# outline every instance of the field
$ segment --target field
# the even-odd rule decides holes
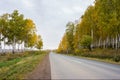
[[[24,79],[26,75],[30,72],[35,69],[35,68],[42,59],[46,56],[48,52],[42,51],[31,51],[33,52],[28,52],[13,54],[8,53],[10,54],[4,54],[0,55],[0,79],[11,79],[13,80],[16,79],[14,80],[19,79]]]

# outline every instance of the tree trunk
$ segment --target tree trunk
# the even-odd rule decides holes
[[[110,48],[112,48],[112,36],[110,39]]]
[[[1,33],[0,35],[0,50],[1,48]]]
[[[89,50],[92,51],[92,50],[91,46],[88,46]]]
[[[116,36],[115,47],[116,51],[118,48],[118,39],[116,34]]]
[[[25,42],[23,42],[23,53],[25,50]]]
[[[99,47],[100,49],[101,43],[101,38],[99,38],[98,48]]]
[[[16,45],[15,41],[15,37],[14,35],[13,46],[12,44],[13,48],[12,52],[14,55],[15,51],[15,47]]]
[[[119,34],[118,41],[118,48],[120,48],[120,36]]]
[[[106,43],[106,48],[108,48],[109,44],[109,37],[107,37],[106,41],[105,45]]]
[[[1,40],[1,33],[0,35],[0,51],[2,51],[2,47]]]
[[[3,51],[4,55],[6,50],[5,49],[6,44],[5,46],[5,38],[4,40],[4,49]]]
[[[105,50],[106,46],[105,45],[106,41],[104,39],[103,43],[103,47]]]
[[[23,42],[21,45],[21,51],[22,53],[24,48],[23,47]]]
[[[20,51],[20,44],[18,44],[18,51]]]
[[[114,50],[114,41],[115,41],[113,37],[112,42],[112,47]]]
[[[15,53],[14,49],[15,50],[14,44],[13,42],[12,47],[13,47],[12,51],[13,55]]]
[[[90,46],[92,51],[93,45],[93,29],[91,29],[91,32],[92,42]]]
[[[67,53],[68,55],[69,51],[67,48]]]

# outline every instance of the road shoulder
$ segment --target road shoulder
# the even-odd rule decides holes
[[[51,73],[50,66],[49,55],[50,54],[46,55],[44,59],[43,58],[42,62],[38,63],[40,64],[34,69],[36,70],[34,70],[30,73],[27,75],[26,79],[40,79],[44,80],[45,79],[50,80],[51,78]]]

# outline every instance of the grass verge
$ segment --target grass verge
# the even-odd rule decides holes
[[[64,55],[70,56],[74,56],[74,57],[86,59],[91,60],[99,61],[108,63],[112,64],[116,64],[120,65],[120,62],[116,62],[111,59],[102,59],[98,58],[86,57],[78,55],[70,54],[66,54]]]
[[[8,54],[0,56],[1,57],[2,57],[0,60],[0,79],[10,79],[14,80],[19,79],[24,79],[24,77],[25,77],[27,73],[31,72],[37,65],[47,54],[47,52],[39,51],[41,52],[35,51],[31,51],[33,52],[27,52],[20,54]]]
[[[69,53],[71,54],[62,53],[70,56],[75,56],[75,57],[88,59],[93,60],[105,62],[115,64],[119,64],[120,66],[120,48],[116,53],[116,50],[112,49],[95,49],[91,51],[84,49],[81,50],[77,53]]]

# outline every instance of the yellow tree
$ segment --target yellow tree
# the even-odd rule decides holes
[[[67,52],[68,46],[68,44],[66,35],[65,33],[58,47],[57,52]]]
[[[41,48],[42,50],[43,44],[42,39],[40,35],[38,35],[37,38],[36,48],[40,50]]]
[[[65,32],[68,44],[68,47],[67,52],[71,52],[74,51],[74,42],[73,44],[74,36],[74,30],[75,26],[73,22],[68,22],[66,26],[66,32]]]
[[[25,26],[23,36],[23,40],[25,43],[25,47],[33,47],[35,45],[33,44],[37,44],[35,42],[37,41],[36,28],[35,24],[34,23],[31,19],[26,19],[25,22],[26,25]],[[32,40],[32,38],[33,38],[33,39]],[[30,41],[30,39],[31,39],[31,40]],[[35,41],[34,42],[34,40],[35,40]]]

